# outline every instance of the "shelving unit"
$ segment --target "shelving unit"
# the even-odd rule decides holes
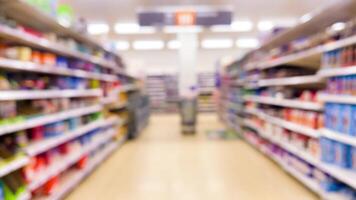
[[[101,44],[84,34],[62,25],[53,17],[43,12],[22,0],[0,0],[0,11],[4,18],[1,22],[0,27],[1,50],[6,51],[10,49],[25,52],[22,57],[12,57],[5,54],[0,54],[0,81],[2,81],[0,93],[0,140],[6,138],[14,138],[18,141],[27,141],[17,145],[15,154],[8,158],[1,157],[0,176],[2,183],[7,184],[5,179],[18,178],[17,174],[21,174],[22,180],[17,180],[26,190],[14,198],[19,200],[40,199],[62,199],[71,191],[112,153],[130,137],[130,125],[141,131],[148,122],[148,115],[137,119],[128,116],[129,106],[134,107],[129,101],[123,102],[125,95],[129,96],[141,89],[136,84],[139,80],[127,74],[120,56],[106,48]],[[8,18],[16,22],[16,27],[8,24]],[[15,109],[9,110],[3,110],[10,106],[9,102]],[[44,192],[45,188],[51,188],[52,192]],[[16,109],[23,105],[27,108]],[[117,112],[119,108],[124,112]],[[17,111],[27,111],[21,113]]]
[[[199,74],[198,72],[198,90],[199,94],[198,97],[198,111],[201,112],[212,112],[216,111],[216,108],[213,94],[215,90],[215,74],[206,72],[204,73],[200,72]]]
[[[174,113],[178,112],[178,80],[176,74],[151,74],[146,77],[146,91],[150,99],[150,107],[153,112],[161,112],[168,113],[172,112]]]
[[[323,105],[320,103],[309,102],[298,100],[287,99],[271,97],[267,97],[251,95],[246,95],[248,96],[244,96],[244,98],[246,101],[250,101],[262,104],[279,106],[284,107],[293,108],[297,108],[307,110],[312,110],[319,111],[323,110]]]
[[[326,156],[333,156],[331,146],[325,146],[334,144],[334,151],[356,147],[356,137],[347,133],[342,133],[341,128],[326,128],[330,120],[347,122],[346,118],[341,119],[341,115],[348,116],[348,110],[340,111],[332,110],[330,106],[339,105],[349,109],[356,104],[356,100],[351,91],[351,79],[341,79],[347,76],[356,75],[356,68],[354,64],[348,61],[347,65],[341,62],[346,62],[341,55],[346,55],[345,51],[354,52],[356,41],[355,32],[341,32],[354,25],[356,15],[352,10],[356,8],[356,2],[344,0],[328,6],[316,14],[312,19],[276,36],[257,49],[250,52],[240,59],[227,66],[225,77],[230,77],[230,82],[243,84],[243,92],[237,95],[237,99],[244,99],[244,104],[236,110],[244,110],[242,134],[246,141],[277,163],[285,171],[295,178],[312,191],[319,195],[321,199],[351,199],[350,195],[345,191],[356,191],[356,173],[352,170],[335,163],[337,159],[333,161],[326,161]],[[297,39],[310,37],[321,32],[330,34],[322,40],[309,47],[294,49]],[[348,26],[339,32],[332,32],[329,27],[335,23],[342,21]],[[343,184],[343,190],[328,191],[321,185],[325,184]],[[325,182],[321,179],[315,178],[313,173],[307,174],[308,170],[317,171],[326,176],[330,182]],[[223,121],[229,128],[239,125],[225,120],[226,116]],[[226,89],[220,86],[220,93],[232,92],[232,89]],[[231,112],[222,109],[220,115],[225,116]],[[296,68],[300,68],[300,72],[307,71],[305,75],[296,73]],[[305,166],[304,171],[297,170],[300,165]],[[288,68],[295,70],[290,73],[295,75],[288,75]],[[285,70],[276,75],[280,69]],[[334,62],[331,58],[335,53]]]

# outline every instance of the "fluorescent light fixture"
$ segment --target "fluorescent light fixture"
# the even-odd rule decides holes
[[[258,30],[263,31],[269,31],[273,29],[274,25],[275,24],[271,21],[260,21],[257,26],[258,28]]]
[[[257,39],[253,38],[241,38],[236,41],[236,46],[239,48],[257,48],[259,45],[259,41]]]
[[[159,50],[164,48],[164,42],[160,40],[138,40],[133,42],[133,48],[136,50]]]
[[[331,29],[334,31],[340,31],[344,29],[345,29],[346,25],[344,22],[338,22],[334,23],[331,27]]]
[[[285,27],[287,28],[296,26],[298,23],[298,19],[292,18],[285,18],[283,19],[283,18],[275,21],[275,25],[279,27]]]
[[[139,24],[133,23],[116,23],[114,27],[115,32],[118,34],[151,34],[156,32],[156,29],[153,27],[140,27]]]
[[[104,23],[92,23],[88,24],[87,30],[89,34],[93,35],[97,35],[106,34],[109,32],[109,28],[110,29],[108,24]]]
[[[167,46],[168,49],[173,49],[171,50],[178,49],[182,46],[181,45],[180,41],[176,40],[170,40],[172,41],[168,41]]]
[[[229,39],[204,39],[201,43],[202,48],[209,49],[222,49],[229,48],[233,47],[233,40]]]
[[[312,19],[312,17],[313,17],[311,13],[308,13],[304,15],[300,18],[300,21],[301,23],[305,23]]]
[[[163,28],[163,32],[172,34],[185,32],[194,33],[199,33],[203,31],[203,28],[199,26],[167,26]]]
[[[247,32],[252,30],[253,28],[253,23],[251,21],[247,21],[247,20],[245,21],[234,21],[231,25],[233,30],[240,32]]]
[[[130,43],[127,41],[116,41],[115,44],[115,49],[118,50],[128,50],[130,47]]]
[[[253,24],[251,21],[245,20],[243,21],[235,21],[230,25],[216,25],[211,27],[211,31],[214,32],[247,32],[252,30],[253,28]]]

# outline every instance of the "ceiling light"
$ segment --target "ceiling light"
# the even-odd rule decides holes
[[[134,41],[133,44],[133,48],[136,50],[159,50],[164,48],[164,42],[160,40],[140,40],[138,41]]]
[[[253,38],[241,38],[236,41],[236,46],[239,48],[257,48],[259,45],[259,41],[257,39]]]
[[[213,32],[247,32],[252,30],[253,28],[253,23],[250,21],[244,20],[246,21],[235,21],[230,25],[218,25],[212,26],[210,30]]]
[[[253,28],[253,23],[250,21],[234,21],[231,25],[233,30],[240,32],[247,32],[252,30]]]
[[[114,29],[117,34],[151,34],[156,32],[156,29],[153,27],[140,27],[139,24],[133,23],[117,23],[116,25],[115,23]]]
[[[130,47],[130,43],[127,41],[116,41],[115,44],[115,49],[118,50],[128,50]]]
[[[229,48],[233,47],[233,41],[230,39],[204,39],[201,44],[202,48],[209,49],[220,49]]]
[[[199,33],[203,31],[203,28],[199,26],[167,26],[163,28],[163,32],[172,34],[179,33],[187,32],[192,33]]]
[[[175,49],[179,49],[181,46],[181,42],[177,40],[170,40],[172,41],[168,41],[167,46],[168,49],[173,49],[171,50]]]
[[[109,32],[109,28],[110,29],[108,24],[104,23],[91,23],[89,24],[88,25],[87,30],[89,34],[94,35],[107,34]]]
[[[305,23],[312,19],[312,14],[310,13],[308,13],[304,15],[300,18],[300,21],[303,23]]]
[[[272,30],[274,26],[273,22],[269,21],[260,21],[257,26],[260,31],[268,31]]]
[[[338,23],[334,23],[331,27],[332,30],[335,31],[341,31],[341,30],[345,29],[346,25],[345,23],[341,22],[336,22]]]

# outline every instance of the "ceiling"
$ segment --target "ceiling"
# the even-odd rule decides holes
[[[311,11],[324,3],[333,0],[207,0],[203,1],[195,0],[59,0],[62,2],[73,6],[76,13],[79,16],[85,17],[89,21],[104,21],[111,24],[118,22],[132,22],[136,21],[136,12],[138,8],[147,7],[165,6],[184,5],[217,5],[222,6],[229,5],[233,7],[234,11],[234,17],[238,19],[240,18],[245,19],[247,18],[253,21],[257,21],[262,19],[266,19],[270,20],[284,18],[296,18],[301,16],[306,13]]]

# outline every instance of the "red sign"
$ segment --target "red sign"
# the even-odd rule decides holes
[[[196,12],[192,11],[177,11],[175,15],[175,24],[179,26],[188,26],[195,25],[196,23]]]

